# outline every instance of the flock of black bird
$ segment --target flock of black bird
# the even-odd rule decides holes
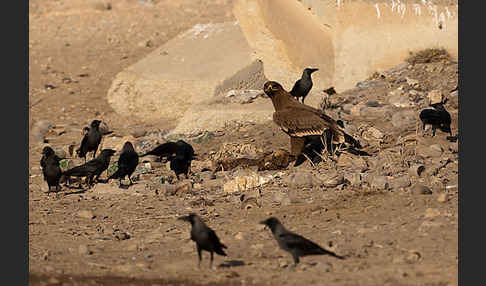
[[[103,149],[98,156],[96,156],[99,146],[102,140],[102,136],[111,132],[103,134],[100,130],[100,120],[93,120],[89,127],[83,127],[83,133],[84,135],[79,148],[76,151],[78,157],[85,158],[85,163],[62,172],[59,163],[61,160],[50,146],[43,147],[42,156],[40,163],[43,171],[44,179],[48,184],[48,194],[54,186],[58,192],[60,189],[60,183],[67,182],[70,186],[71,177],[77,177],[86,178],[86,183],[88,187],[93,186],[95,182],[99,182],[99,176],[109,168],[111,157],[115,155],[116,150],[108,149]],[[133,184],[131,177],[139,163],[139,157],[143,157],[147,155],[154,155],[161,158],[166,157],[170,162],[170,167],[175,173],[178,180],[180,174],[184,174],[187,179],[192,160],[194,160],[196,155],[192,146],[183,140],[175,142],[167,142],[158,146],[145,154],[139,156],[135,150],[132,143],[128,141],[124,143],[117,164],[117,169],[113,174],[108,177],[106,181],[113,179],[119,179],[119,186],[123,187],[122,181],[126,176],[130,182],[129,186]],[[86,157],[89,152],[93,152],[92,159],[86,162]]]
[[[370,156],[356,139],[344,131],[344,125],[342,121],[333,119],[320,110],[304,104],[304,100],[313,86],[311,74],[319,69],[306,68],[303,72],[301,79],[297,80],[290,92],[285,91],[279,83],[274,81],[265,82],[263,89],[265,93],[272,101],[274,107],[273,120],[290,138],[291,159],[295,160],[294,166],[298,166],[308,159],[315,163],[321,162],[321,154],[324,149],[331,155],[344,151],[361,156]],[[63,172],[60,167],[60,159],[52,148],[47,146],[43,148],[40,164],[42,168],[44,179],[48,185],[48,194],[52,187],[59,191],[61,182],[70,181],[70,177],[84,177],[89,188],[98,181],[99,177],[109,166],[111,157],[117,152],[111,149],[103,149],[97,157],[96,154],[104,134],[100,130],[100,120],[93,120],[89,127],[83,127],[83,138],[79,147],[76,151],[78,157],[85,158],[84,164],[71,168]],[[139,163],[139,157],[151,155],[167,159],[178,180],[182,173],[187,179],[192,160],[198,158],[192,146],[183,140],[175,142],[167,142],[142,155],[138,155],[130,141],[125,142],[120,154],[117,164],[117,169],[106,181],[113,179],[119,179],[119,187],[125,186],[121,182],[126,176],[132,185],[131,176]],[[290,253],[296,266],[299,262],[301,257],[309,255],[329,255],[338,259],[346,258],[336,254],[301,236],[286,229],[277,218],[271,217],[259,223],[269,228],[281,249]],[[190,238],[196,243],[200,267],[202,256],[202,250],[210,252],[210,267],[212,267],[214,253],[224,256],[227,246],[221,243],[217,235],[198,215],[192,213],[177,219],[189,222],[191,226]],[[430,104],[433,109],[423,109],[419,115],[424,131],[426,125],[432,125],[432,136],[435,136],[436,128],[453,136],[450,128],[451,118],[442,103]],[[331,96],[336,91],[332,87],[324,91]],[[86,156],[88,152],[93,152],[92,160],[86,162]],[[337,150],[337,146],[344,147]],[[302,97],[302,102],[297,101]]]

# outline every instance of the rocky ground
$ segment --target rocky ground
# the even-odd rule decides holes
[[[448,141],[445,133],[438,131],[435,137],[430,136],[431,130],[422,131],[417,117],[420,110],[439,97],[448,98],[445,106],[452,115],[452,135],[458,135],[458,64],[439,53],[430,52],[410,56],[409,61],[391,70],[379,72],[358,83],[354,89],[343,91],[326,98],[324,93],[315,90],[310,96],[323,97],[322,106],[331,117],[343,120],[347,131],[358,138],[371,157],[358,157],[344,153],[332,159],[323,154],[323,162],[314,166],[308,162],[296,168],[287,165],[288,137],[270,121],[264,125],[241,124],[183,139],[192,144],[198,155],[189,178],[178,183],[165,163],[148,158],[139,164],[135,174],[135,184],[127,189],[119,189],[117,182],[99,183],[89,190],[64,187],[60,193],[47,195],[39,164],[41,148],[47,143],[64,156],[63,169],[83,162],[69,153],[69,146],[80,144],[82,127],[95,118],[103,121],[112,134],[105,136],[102,147],[119,150],[126,140],[132,141],[139,154],[167,140],[177,140],[180,136],[165,136],[175,125],[165,122],[148,124],[114,113],[104,97],[116,73],[138,60],[162,43],[195,24],[231,20],[231,1],[126,1],[112,2],[92,1],[30,1],[29,78],[30,103],[29,186],[29,272],[31,285],[198,285],[210,283],[215,285],[321,285],[326,282],[335,285],[458,285],[458,143]],[[291,269],[292,257],[279,249],[270,232],[257,223],[269,216],[277,216],[290,229],[348,258],[342,261],[325,256],[304,257],[296,269]],[[194,243],[189,240],[189,225],[175,219],[190,212],[199,213],[228,247],[228,257],[215,256],[215,269],[208,269],[209,255],[204,252],[202,268],[198,269]],[[260,96],[241,102],[250,108],[270,99]]]

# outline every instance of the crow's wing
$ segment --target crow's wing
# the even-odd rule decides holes
[[[94,159],[82,165],[74,167],[64,172],[65,175],[80,176],[88,176],[89,174],[93,174],[96,170],[103,166],[103,162],[99,161],[101,160]]]
[[[177,149],[177,145],[173,142],[166,142],[156,147],[152,150],[140,156],[141,157],[148,156],[146,155],[165,156],[169,156],[175,153]]]
[[[47,166],[46,162],[46,158],[43,156],[40,161],[40,166],[41,164],[43,174],[44,180],[47,180],[47,169],[46,171]]]
[[[82,158],[83,157],[85,156],[87,152],[87,148],[88,134],[85,134],[81,142],[80,147],[77,152],[78,152],[78,156]]]
[[[128,152],[123,152],[120,156],[118,162],[118,168],[124,170],[125,173],[128,174],[130,170],[135,169],[138,164],[139,161],[137,153],[136,153],[132,151],[126,151]]]
[[[296,97],[301,97],[302,95],[301,93],[300,95],[301,87],[301,78],[294,83],[294,85],[289,93],[293,96]]]
[[[325,250],[321,247],[315,243],[297,234],[288,232],[289,233],[283,233],[279,235],[280,240],[283,242],[288,249],[297,249],[303,254],[320,253]]]
[[[326,254],[335,257],[339,259],[344,259],[344,257],[338,255],[331,251],[327,250],[323,248],[317,244],[299,235],[294,233],[289,232],[285,233],[279,235],[279,237],[285,244],[289,250],[297,251],[299,255]]]

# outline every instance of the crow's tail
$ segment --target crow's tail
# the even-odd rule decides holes
[[[227,254],[221,249],[215,249],[215,252],[220,255],[223,256],[227,256]]]
[[[215,252],[220,255],[224,256],[228,256],[227,255],[224,251],[223,249],[228,247],[225,246],[227,245],[225,245],[221,243],[220,243],[219,247],[215,249]]]
[[[345,259],[345,257],[344,256],[340,256],[331,251],[327,250],[323,250],[325,251],[325,255],[326,254],[339,259]]]

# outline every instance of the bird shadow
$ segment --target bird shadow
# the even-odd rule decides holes
[[[128,190],[129,189],[131,185],[126,184],[123,184],[119,185],[120,190],[121,189]]]
[[[244,261],[238,260],[230,260],[222,263],[217,267],[222,268],[229,268],[233,267],[242,266],[246,265]]]
[[[64,193],[64,196],[70,195],[81,194],[86,193],[87,189],[81,189],[78,191]]]
[[[453,143],[457,141],[458,137],[459,136],[447,136],[446,139],[451,142],[453,142]]]
[[[72,185],[64,185],[65,188],[72,190],[72,189],[85,190],[81,184],[80,184],[76,186]]]

